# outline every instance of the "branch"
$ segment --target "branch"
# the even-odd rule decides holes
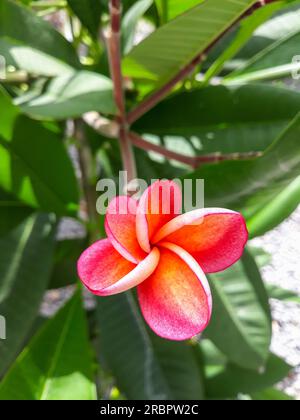
[[[28,73],[25,71],[19,70],[21,71],[7,72],[6,73],[3,78],[0,75],[0,82],[4,84],[18,84],[29,83],[35,80],[37,77]]]
[[[201,53],[196,56],[189,64],[179,71],[179,73],[174,77],[165,85],[159,89],[146,99],[142,102],[128,114],[127,118],[128,124],[132,124],[136,121],[142,116],[154,107],[170,93],[176,85],[187,77],[193,72],[197,65],[204,61],[208,53],[218,42],[225,35],[241,20],[255,12],[259,8],[265,6],[266,4],[279,0],[260,0],[249,8],[245,13],[237,18],[233,24],[229,27],[221,34]]]
[[[116,104],[118,111],[119,117],[124,124],[125,120],[125,104],[123,86],[123,81],[121,71],[121,64],[120,41],[121,13],[121,4],[120,0],[110,0],[109,6],[110,12],[111,21],[111,25],[108,31],[107,37],[107,41],[109,60],[111,76],[113,81],[114,89],[114,95]]]
[[[120,0],[110,0],[109,4],[111,24],[107,37],[107,41],[110,69],[111,75],[114,87],[114,97],[118,112],[118,121],[120,125],[119,130],[119,136],[122,159],[125,171],[127,171],[128,180],[129,182],[137,177],[135,160],[132,146],[127,134],[128,128],[126,117],[125,100],[124,96],[123,79],[121,69],[121,38],[120,34],[121,24],[121,10],[122,8]]]
[[[280,0],[259,0],[248,10],[243,14],[241,18],[247,17],[248,16],[255,12],[258,9],[269,4]]]
[[[141,137],[137,134],[133,132],[129,132],[129,136],[133,145],[137,147],[146,151],[150,151],[155,152],[169,159],[175,160],[177,161],[194,167],[196,163],[194,157],[186,156],[166,149],[162,146],[156,145],[149,142]]]
[[[247,160],[252,158],[256,158],[262,156],[262,152],[235,153],[227,154],[223,155],[220,153],[216,153],[212,154],[193,157],[184,155],[168,150],[161,146],[153,144],[144,139],[134,132],[130,132],[129,137],[131,141],[135,146],[147,151],[152,151],[160,154],[168,159],[171,159],[193,167],[195,169],[201,165],[207,163],[215,163],[223,161],[238,160]]]

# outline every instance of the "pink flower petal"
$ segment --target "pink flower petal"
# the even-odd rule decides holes
[[[146,321],[155,333],[160,336],[167,339],[179,341],[188,339],[198,334],[204,330],[210,321],[212,306],[211,292],[205,275],[200,267],[194,259],[184,250],[173,244],[163,243],[161,246],[161,258],[158,266],[154,273],[146,280],[138,286],[138,297],[142,312]]]
[[[182,194],[180,188],[175,182],[163,180],[164,181],[157,181],[145,191],[140,200],[137,212],[136,221],[136,232],[138,241],[141,247],[145,252],[149,252],[151,248],[150,242],[154,234],[165,224],[181,212],[182,202]]]
[[[126,259],[136,264],[143,260],[146,256],[145,252],[141,249],[136,236],[136,221],[137,201],[131,198],[124,196],[113,198],[108,207],[105,222],[105,227],[107,235],[115,249]]]
[[[78,274],[81,280],[88,289],[93,293],[100,296],[106,296],[120,293],[135,287],[146,279],[153,273],[159,262],[159,251],[155,247],[152,251],[140,264],[136,265],[123,258],[114,248],[108,239],[104,239],[95,243],[82,254],[78,262]]]
[[[224,270],[232,265],[240,259],[242,255],[248,239],[248,233],[244,219],[241,214],[225,209],[200,209],[179,216],[169,222],[159,230],[153,239],[153,243],[157,243],[161,241],[165,241],[173,243],[183,248],[194,257],[206,273],[212,273]]]

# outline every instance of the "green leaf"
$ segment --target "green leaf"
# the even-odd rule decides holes
[[[257,264],[260,269],[263,268],[268,265],[272,262],[272,255],[267,252],[262,248],[250,246],[248,246],[248,250],[249,249],[252,256],[254,257]]]
[[[225,162],[218,164],[206,165],[184,178],[196,179],[204,179],[205,183],[206,199],[206,207],[227,207],[242,211],[251,229],[251,218],[260,212],[282,192],[292,182],[299,176],[300,162],[300,144],[299,140],[300,132],[300,116],[299,114],[282,134],[261,157],[246,161],[237,161]],[[275,209],[278,213],[276,219],[280,220],[287,216],[286,208],[283,213],[280,207]],[[261,224],[260,229],[264,231],[266,230]],[[255,236],[250,231],[251,236]]]
[[[157,30],[133,49],[123,62],[123,69],[126,76],[149,79],[154,81],[158,81],[162,84],[171,79],[179,70],[190,62],[198,54],[205,51],[234,21],[256,2],[252,0],[241,0],[238,2],[231,0],[208,0],[188,11],[184,14],[171,21]]]
[[[52,272],[51,277],[49,284],[49,289],[56,289],[68,286],[76,282],[78,278],[77,269],[77,262],[82,252],[86,249],[87,245],[85,240],[77,239],[65,239],[67,240],[57,241],[56,245],[55,254],[55,261]]]
[[[141,133],[153,134],[164,138],[167,146],[173,150],[193,156],[218,152],[225,154],[229,153],[259,151],[264,151],[269,146],[285,127],[297,114],[300,108],[300,94],[287,89],[267,85],[254,84],[231,87],[215,86],[176,94],[161,103],[134,124],[133,129]]]
[[[297,78],[300,70],[300,65],[298,59],[296,58],[294,63],[294,60],[290,63],[269,68],[248,73],[244,75],[238,76],[234,78],[224,80],[224,84],[229,85],[239,84],[244,83],[248,83],[260,81],[274,81],[277,79],[281,79],[286,78],[295,74]]]
[[[3,90],[0,85],[0,106],[1,110],[0,117],[0,135],[6,139],[11,138],[15,121],[20,112],[18,108],[12,103],[11,99],[7,93]]]
[[[219,274],[210,275],[214,306],[211,323],[205,333],[205,337],[209,338],[227,357],[230,361],[242,367],[252,369],[258,369],[265,365],[268,356],[271,339],[271,318],[267,295],[264,288],[263,282],[254,261],[251,256],[246,254],[243,260],[224,272]]]
[[[248,221],[248,227],[252,237],[260,236],[279,225],[282,222],[291,214],[296,210],[300,202],[300,177],[298,177],[293,181],[284,189],[264,206],[263,208],[256,212],[254,216]]]
[[[16,199],[15,197],[9,194],[0,188],[0,237],[7,233],[22,222],[26,218],[31,214],[32,209]],[[20,112],[18,108],[12,104],[10,97],[0,88],[0,106],[1,110],[0,117],[0,135],[6,139],[9,139],[12,135],[14,127],[14,124]]]
[[[96,400],[96,389],[93,381],[91,349],[89,344],[86,321],[80,294],[77,291],[75,295],[53,319],[49,320],[42,329],[32,340],[20,355],[0,385],[0,400]]]
[[[42,125],[23,116],[19,116],[15,123],[14,130],[12,137],[8,139],[0,138],[0,158],[1,162],[0,173],[0,187],[9,192],[14,194],[20,200],[30,206],[44,210],[48,212],[56,212],[60,214],[67,214],[74,215],[77,210],[78,202],[78,193],[77,182],[70,159],[62,142],[58,134]]]
[[[230,44],[219,56],[206,73],[204,77],[203,84],[207,84],[210,80],[210,79],[219,74],[226,62],[233,58],[242,48],[248,41],[251,37],[255,30],[274,14],[274,12],[281,9],[285,2],[278,1],[273,4],[266,5],[265,7],[260,8],[252,15],[249,18],[242,20],[238,31],[236,35]]]
[[[274,2],[256,10],[250,17],[244,19],[217,42],[215,46],[209,51],[207,60],[203,64],[203,70],[207,71],[230,46],[237,39],[241,39],[240,34],[240,30],[245,31],[240,27],[243,25],[248,26],[247,21],[255,20],[255,15],[262,13],[273,8],[279,8],[279,10],[273,14],[273,16],[257,28],[250,39],[235,56],[224,64],[224,75],[241,68],[251,59],[263,50],[267,48],[277,40],[284,38],[286,34],[299,29],[299,19],[297,12],[299,9],[299,0],[284,0]]]
[[[298,47],[300,38],[300,32],[299,23],[294,28],[292,19],[297,16],[299,21],[299,11],[295,11],[294,13],[286,16],[286,20],[289,26],[285,26],[286,30],[279,39],[276,39],[264,49],[253,56],[239,68],[225,78],[227,82],[231,82],[238,83],[246,81],[261,80],[266,78],[273,79],[280,77],[290,76],[292,71],[300,70],[300,64],[296,62],[293,63],[293,57],[299,55]],[[285,23],[283,17],[278,23]]]
[[[0,376],[5,371],[18,354],[32,326],[39,309],[43,295],[46,289],[50,274],[54,247],[55,223],[51,217],[47,215],[39,215],[31,217],[24,223],[8,235],[0,239],[0,314],[6,318],[7,340],[0,340]]]
[[[300,297],[297,293],[290,290],[285,289],[278,286],[277,285],[267,284],[266,286],[268,294],[270,298],[286,302],[291,302],[300,303]]]
[[[102,113],[113,114],[115,111],[115,105],[112,92],[112,81],[106,77],[99,74],[87,71],[82,71],[69,75],[64,75],[53,79],[50,83],[44,94],[30,99],[27,103],[26,99],[28,94],[25,95],[24,99],[21,97],[15,102],[20,105],[23,112],[38,118],[51,118],[60,120],[63,119],[79,117],[83,114],[90,111],[97,111]]]
[[[183,1],[173,0],[155,0],[158,10],[163,22],[173,19],[184,12],[199,4],[203,2],[203,0],[187,0]]]
[[[99,331],[99,344],[101,357],[103,357],[108,367],[116,378],[120,390],[130,399],[162,400],[177,399],[186,400],[203,399],[203,392],[201,374],[192,347],[187,343],[168,342],[157,337],[146,327],[137,305],[132,295],[128,293],[98,300],[97,312]]]
[[[255,290],[258,300],[266,315],[269,320],[270,324],[270,330],[271,328],[272,317],[271,314],[271,309],[269,303],[269,299],[263,279],[261,275],[259,266],[255,258],[255,251],[252,255],[252,249],[247,246],[241,259],[241,260],[245,274],[246,274]]]
[[[80,64],[77,57],[76,53],[71,44],[47,22],[34,14],[30,9],[11,0],[0,0],[0,54],[4,56],[9,64],[13,64],[18,68],[25,70],[29,72],[49,76],[53,76],[61,74],[64,72],[72,72],[74,68],[80,68]]]
[[[242,65],[264,50],[290,33],[295,33],[300,30],[299,12],[300,12],[299,0],[293,1],[285,1],[286,5],[270,19],[258,28],[255,32],[253,36],[247,44],[234,59]]]
[[[222,372],[216,374],[216,375],[206,379],[206,390],[208,398],[217,399],[234,398],[241,394],[249,394],[261,391],[276,384],[288,376],[292,368],[285,362],[276,356],[271,354],[264,370],[259,371],[247,370],[231,364],[224,366]]]
[[[132,48],[134,44],[134,37],[137,24],[140,19],[150,7],[153,3],[153,0],[139,0],[130,8],[124,16],[122,22],[122,36],[123,50],[124,54],[128,54]]]
[[[100,24],[101,8],[101,0],[84,0],[86,1],[78,0],[67,0],[70,7],[75,14],[80,20],[84,26],[88,29],[91,35],[95,38],[97,38]]]
[[[33,209],[16,200],[14,197],[4,191],[0,187],[0,237],[5,235],[18,225],[32,213]]]

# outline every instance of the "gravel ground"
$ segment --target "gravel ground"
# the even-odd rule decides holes
[[[300,295],[300,265],[299,261],[300,251],[300,206],[294,214],[277,228],[263,236],[252,241],[253,245],[261,247],[271,254],[273,261],[263,269],[263,278],[267,283],[274,284],[289,290],[296,292]],[[273,326],[273,336],[272,351],[276,354],[284,358],[287,362],[296,367],[294,374],[280,386],[289,394],[300,400],[300,304],[281,302],[273,300],[272,305],[273,317],[274,321]]]

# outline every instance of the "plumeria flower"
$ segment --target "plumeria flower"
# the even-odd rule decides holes
[[[154,332],[161,337],[172,340],[186,340],[202,332],[210,321],[212,310],[212,298],[210,288],[205,273],[213,273],[221,271],[229,267],[239,260],[242,255],[249,235],[242,214],[220,208],[194,210],[185,214],[178,214],[181,204],[182,196],[180,188],[173,181],[158,181],[146,190],[139,201],[123,196],[117,197],[110,202],[106,216],[105,225],[107,238],[97,242],[83,253],[78,262],[78,274],[85,286],[94,294],[100,296],[114,295],[137,287],[138,300],[145,320]],[[168,212],[164,211],[167,203]]]

